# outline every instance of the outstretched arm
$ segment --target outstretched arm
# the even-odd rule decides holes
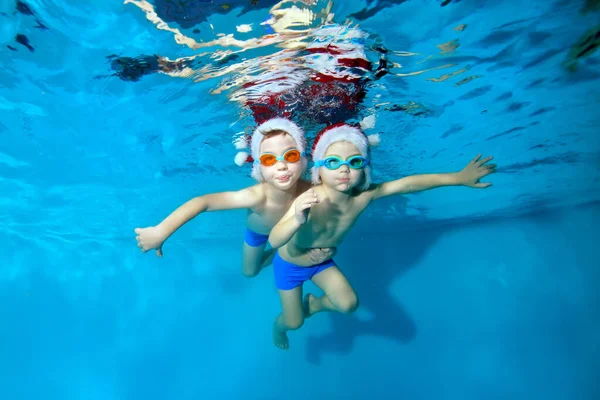
[[[225,192],[209,194],[193,198],[176,209],[157,226],[144,228],[137,228],[134,230],[137,236],[138,246],[145,252],[151,249],[155,249],[158,256],[162,256],[162,245],[172,234],[186,223],[203,212],[234,209],[252,208],[256,205],[260,198],[255,187],[251,187],[239,191],[231,192]]]
[[[309,189],[297,198],[287,212],[273,228],[270,233],[268,241],[273,249],[274,249],[284,246],[307,220],[307,214],[312,205],[318,202],[317,196],[313,189]]]
[[[473,188],[486,188],[492,185],[490,182],[483,183],[478,181],[482,178],[496,171],[496,164],[487,164],[493,157],[487,157],[481,160],[481,154],[472,159],[462,171],[454,173],[428,174],[413,175],[378,185],[373,192],[373,199],[376,199],[396,194],[404,194],[417,192],[445,186],[467,186]]]

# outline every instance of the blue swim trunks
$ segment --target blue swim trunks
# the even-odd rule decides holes
[[[280,257],[277,251],[273,260],[273,269],[277,288],[281,290],[290,290],[298,286],[300,286],[306,281],[312,279],[313,276],[330,267],[336,265],[333,259],[330,259],[318,264],[308,267],[299,266],[284,260]]]
[[[264,245],[268,240],[269,235],[257,234],[259,233],[254,232],[247,228],[246,227],[245,235],[244,237],[245,241],[249,246],[256,247]]]

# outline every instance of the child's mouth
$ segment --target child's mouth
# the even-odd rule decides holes
[[[279,180],[277,181],[283,182],[287,182],[292,178],[289,176],[282,176],[275,179]]]

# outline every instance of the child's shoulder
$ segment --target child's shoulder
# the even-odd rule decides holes
[[[260,183],[255,185],[244,188],[240,190],[235,194],[245,204],[247,209],[253,209],[262,205],[266,204],[266,192],[262,183]]]
[[[372,196],[372,194],[380,188],[381,184],[377,183],[371,183],[368,188],[362,189],[355,189],[355,192],[357,196],[367,197],[368,196]]]
[[[247,193],[258,199],[262,199],[266,196],[265,183],[259,183],[252,186],[247,187],[245,190]]]
[[[363,189],[361,190],[355,189],[352,194],[352,198],[353,197],[355,201],[367,204],[372,200],[374,191],[377,189],[377,185],[371,184],[367,189]]]

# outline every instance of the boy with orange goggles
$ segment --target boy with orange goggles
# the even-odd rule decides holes
[[[312,187],[310,182],[300,179],[306,168],[307,162],[304,156],[305,140],[303,130],[293,122],[284,118],[273,118],[259,125],[250,138],[245,138],[242,143],[237,144],[237,148],[251,147],[251,154],[240,152],[236,157],[236,163],[241,166],[246,162],[254,161],[251,176],[260,183],[237,191],[208,194],[194,198],[182,205],[156,226],[135,229],[138,247],[144,252],[155,248],[157,256],[162,257],[162,245],[176,230],[201,213],[209,211],[240,209],[248,209],[245,238],[243,249],[242,273],[246,276],[253,277],[272,261],[274,254],[272,249],[266,250],[267,239],[271,229],[292,205],[297,196]],[[334,249],[309,249],[300,258],[302,264],[312,265],[330,258]]]

